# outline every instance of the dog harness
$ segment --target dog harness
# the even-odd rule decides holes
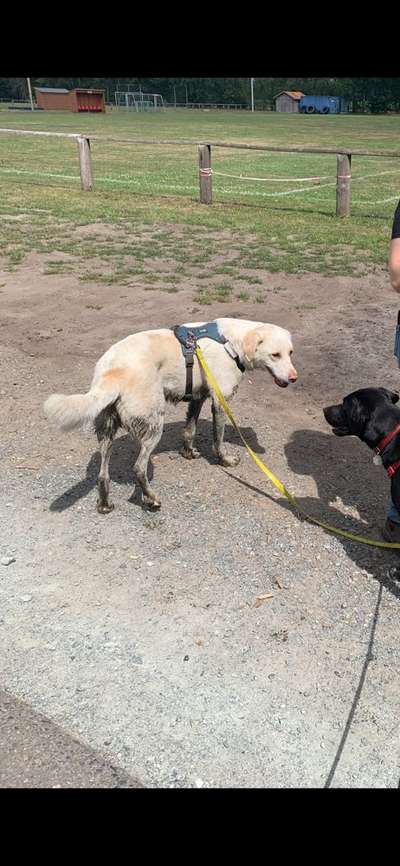
[[[180,343],[184,357],[186,366],[186,386],[183,401],[188,402],[193,398],[193,375],[194,355],[196,348],[197,341],[204,338],[209,338],[223,345],[229,355],[235,362],[240,371],[244,372],[245,368],[225,337],[219,333],[216,322],[210,322],[200,326],[189,328],[183,325],[177,325],[173,330],[176,337]]]
[[[395,428],[382,439],[374,449],[374,462],[377,457],[379,459],[375,462],[381,462],[381,455],[384,450],[397,434],[400,430],[400,423]],[[391,477],[396,473],[400,466],[400,459],[386,467],[386,471],[389,477]]]

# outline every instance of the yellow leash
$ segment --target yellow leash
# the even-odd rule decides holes
[[[377,541],[369,539],[363,536],[356,535],[344,530],[338,529],[311,516],[305,511],[301,507],[293,495],[287,490],[285,486],[272,472],[255,453],[250,447],[243,436],[236,422],[231,410],[206,362],[204,357],[198,345],[195,351],[200,364],[211,387],[215,393],[221,405],[231,422],[251,457],[256,464],[278,490],[286,497],[293,507],[309,521],[335,534],[346,538],[353,541],[384,549],[400,549],[400,543],[390,543],[382,541]]]

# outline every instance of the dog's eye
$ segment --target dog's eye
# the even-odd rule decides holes
[[[293,352],[293,350],[290,350],[289,355],[292,356]]]
[[[272,358],[275,359],[279,359],[281,358],[281,354],[279,352],[277,353],[272,353]]]

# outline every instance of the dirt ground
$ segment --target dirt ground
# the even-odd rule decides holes
[[[385,516],[389,482],[360,442],[332,437],[320,408],[354,389],[373,384],[397,389],[400,379],[392,353],[397,305],[384,270],[355,279],[258,273],[265,289],[265,303],[235,302],[198,307],[191,287],[177,294],[81,283],[75,274],[43,275],[45,257],[31,254],[15,272],[0,271],[1,446],[3,484],[0,506],[0,555],[16,560],[0,567],[1,686],[12,700],[16,699],[145,787],[397,787],[399,782],[398,694],[399,680],[398,605],[400,587],[386,575],[396,556],[337,538],[301,520],[252,463],[230,425],[225,438],[242,458],[238,469],[224,471],[212,458],[210,410],[206,404],[199,426],[198,446],[204,456],[189,462],[178,455],[185,404],[169,408],[164,434],[153,461],[153,486],[163,499],[160,514],[145,512],[134,492],[132,473],[134,446],[125,434],[116,441],[111,462],[113,513],[103,517],[96,512],[96,475],[99,463],[95,437],[85,431],[61,435],[43,418],[42,403],[51,392],[86,392],[98,357],[117,340],[137,330],[232,315],[282,324],[292,330],[299,381],[283,392],[262,372],[247,374],[231,406],[247,440],[312,515],[376,539]],[[74,784],[61,767],[57,783],[62,787]],[[0,780],[2,787],[17,784],[12,774]],[[256,606],[257,595],[269,593],[273,595]]]

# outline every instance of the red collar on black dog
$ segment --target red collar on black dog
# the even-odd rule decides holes
[[[387,467],[386,471],[389,477],[392,477],[396,473],[400,466],[400,459]]]
[[[399,424],[380,441],[374,450],[375,455],[380,455],[384,449],[390,442],[400,430],[400,424]]]
[[[375,454],[380,456],[383,451],[386,447],[392,440],[400,430],[400,423],[394,429],[381,440],[374,450]],[[400,467],[400,459],[387,467],[386,466],[386,471],[389,477],[392,477],[397,471]]]

